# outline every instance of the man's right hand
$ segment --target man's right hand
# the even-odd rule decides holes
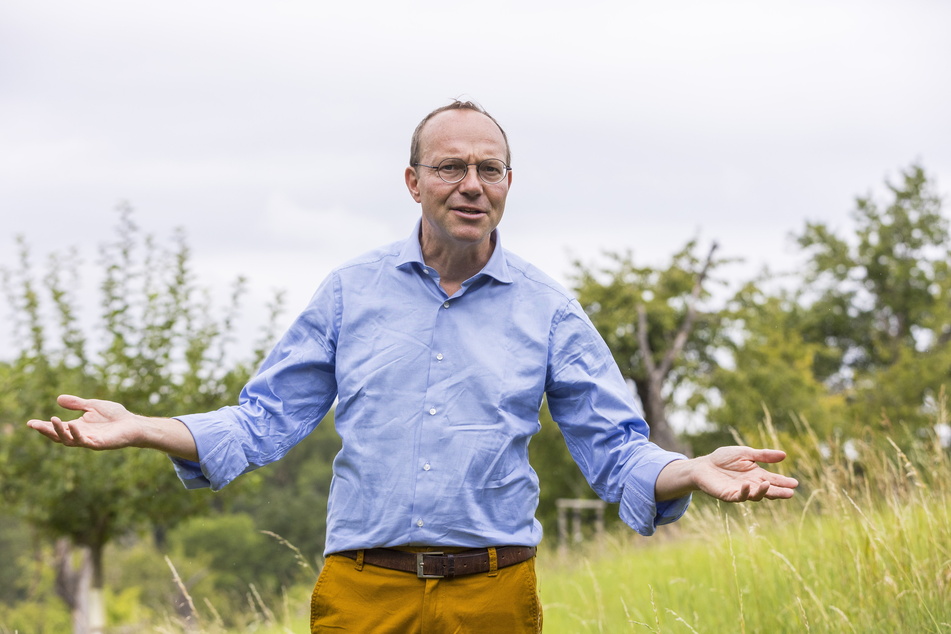
[[[71,447],[80,447],[95,450],[118,449],[128,447],[140,447],[156,449],[189,460],[198,461],[197,447],[190,432],[184,424],[175,419],[146,417],[131,413],[121,404],[105,400],[87,399],[69,395],[60,395],[56,401],[63,408],[84,412],[79,418],[69,421],[53,416],[49,421],[33,419],[27,422],[29,426],[53,441]]]

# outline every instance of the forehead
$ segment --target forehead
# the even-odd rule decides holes
[[[505,140],[498,126],[488,117],[474,110],[462,109],[441,112],[428,121],[422,131],[420,139],[420,151],[423,156],[453,157],[468,158],[472,157],[489,158],[505,158],[506,151]]]

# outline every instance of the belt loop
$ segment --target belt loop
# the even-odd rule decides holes
[[[356,557],[355,564],[354,568],[358,571],[362,571],[364,566],[364,562],[365,552],[362,548],[357,551]]]
[[[497,551],[495,547],[490,547],[487,549],[489,558],[489,569],[488,576],[493,577],[498,576],[498,562]]]

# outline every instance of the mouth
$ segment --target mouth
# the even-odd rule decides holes
[[[480,216],[485,215],[486,212],[480,209],[469,207],[455,207],[451,209],[456,213],[466,217],[475,218]]]

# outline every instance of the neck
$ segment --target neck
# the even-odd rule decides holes
[[[494,231],[486,240],[473,244],[459,245],[455,244],[449,245],[432,240],[426,240],[425,232],[420,238],[423,257],[426,265],[436,270],[440,277],[440,284],[447,294],[451,295],[458,291],[462,283],[482,270],[488,262],[494,250],[496,241]]]

